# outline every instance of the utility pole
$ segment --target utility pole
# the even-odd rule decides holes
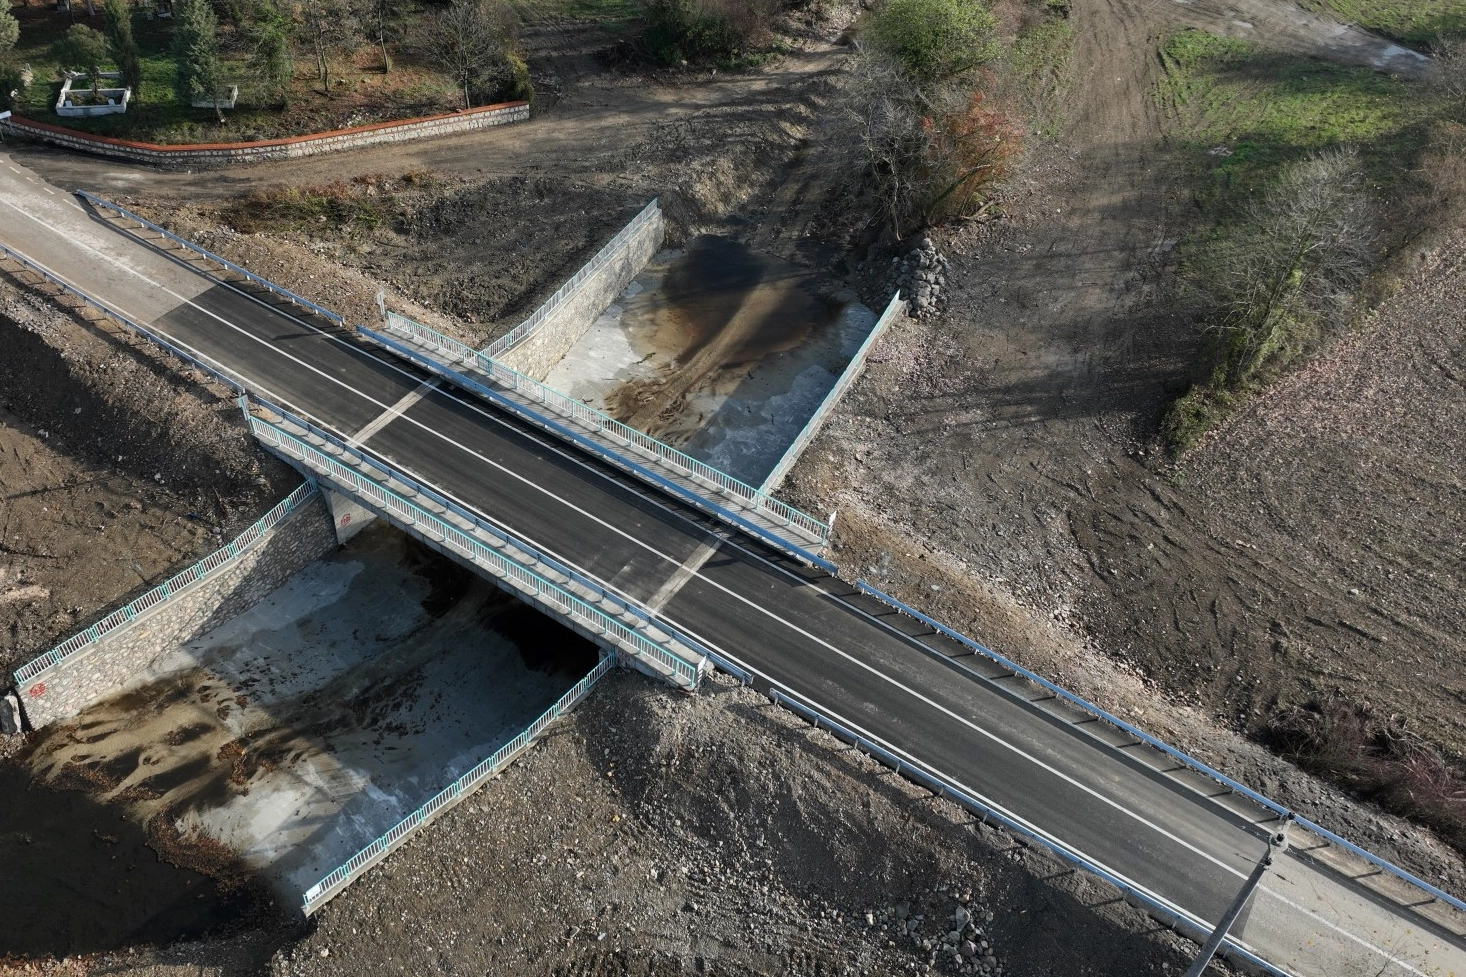
[[[1269,839],[1269,846],[1244,884],[1232,906],[1227,910],[1202,948],[1196,960],[1188,971],[1185,977],[1201,977],[1217,951],[1275,859],[1285,851],[1288,845],[1287,830],[1295,817],[1291,813],[1285,816],[1280,827]]]

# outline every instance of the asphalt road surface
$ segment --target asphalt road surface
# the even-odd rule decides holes
[[[315,419],[614,590],[645,603],[656,599],[666,620],[748,670],[925,766],[995,807],[1200,920],[1213,922],[1225,911],[1265,849],[1275,824],[1265,812],[1207,797],[1190,783],[1093,732],[1026,700],[1012,682],[992,681],[923,646],[849,594],[849,587],[726,530],[470,398],[438,387],[419,371],[355,342],[349,335],[209,278],[82,209],[73,199],[0,154],[0,239],[106,303],[246,380],[258,393]],[[1294,848],[1269,873],[1233,932],[1240,942],[1285,972],[1320,976],[1466,974],[1466,942],[1379,896]]]

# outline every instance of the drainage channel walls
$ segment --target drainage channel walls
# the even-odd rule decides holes
[[[484,354],[529,377],[541,382],[660,249],[664,237],[665,225],[658,203],[655,199],[525,321],[483,350]]]
[[[892,299],[867,337],[813,414],[766,478],[761,488],[762,493],[771,493],[779,488],[790,470],[802,455],[822,427],[831,412],[851,386],[862,374],[870,352],[896,319],[905,313],[906,304],[898,292]]]
[[[151,590],[13,674],[30,724],[37,728],[72,717],[99,699],[129,691],[157,658],[247,610],[293,575],[336,547],[336,538],[330,517],[313,483],[302,485],[234,541]]]

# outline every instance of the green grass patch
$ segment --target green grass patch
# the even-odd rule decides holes
[[[1021,95],[1030,123],[1039,135],[1056,135],[1063,122],[1063,97],[1067,90],[1075,33],[1070,20],[1058,11],[1021,31],[1004,53],[1002,73]]]
[[[1359,146],[1367,171],[1386,198],[1407,177],[1426,142],[1430,122],[1444,110],[1441,101],[1420,85],[1367,70],[1270,52],[1246,41],[1187,29],[1169,40],[1160,50],[1166,73],[1161,92],[1175,107],[1178,124],[1175,137],[1184,158],[1197,174],[1199,199],[1207,215],[1220,219],[1242,198],[1269,184],[1283,167],[1321,150],[1344,145]]]
[[[1181,165],[1189,174],[1206,227],[1187,240],[1182,248],[1184,280],[1204,280],[1221,250],[1245,229],[1246,204],[1272,185],[1288,167],[1330,148],[1356,146],[1370,192],[1382,209],[1384,246],[1393,247],[1413,232],[1408,221],[1391,219],[1427,190],[1418,172],[1433,124],[1448,110],[1444,100],[1425,86],[1366,70],[1270,52],[1244,40],[1188,29],[1166,41],[1160,52],[1166,72],[1157,96],[1175,110],[1171,142]],[[1173,404],[1163,423],[1163,437],[1175,454],[1184,453],[1272,379],[1311,354],[1321,340],[1318,322],[1294,322],[1270,359],[1239,373],[1218,366],[1229,359],[1219,340],[1207,343],[1198,356],[1198,379],[1189,392]],[[1196,316],[1204,321],[1211,310],[1198,307]]]
[[[1325,13],[1412,46],[1426,47],[1438,38],[1466,34],[1466,0],[1300,0],[1300,4],[1306,8]]]

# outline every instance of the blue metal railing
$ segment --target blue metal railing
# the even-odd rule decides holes
[[[482,353],[491,357],[498,357],[509,351],[533,334],[544,321],[554,312],[589,278],[608,262],[616,250],[638,229],[660,214],[658,200],[654,198],[640,213],[619,232],[532,314],[508,333],[486,346]]]
[[[699,666],[541,574],[463,531],[437,514],[350,467],[270,422],[251,414],[243,403],[251,431],[262,443],[303,462],[325,479],[332,481],[375,510],[422,535],[431,535],[472,561],[503,575],[514,589],[550,605],[561,614],[626,647],[630,653],[659,663],[689,688],[697,686]],[[700,653],[700,646],[658,621],[652,621],[645,611],[581,575],[571,573],[566,576],[590,591],[599,600],[667,633],[671,638]],[[533,549],[480,521],[464,516],[508,546],[538,556]],[[560,572],[560,565],[545,561],[546,565]]]
[[[341,327],[346,325],[343,317],[287,289],[257,275],[141,217],[110,201],[78,189],[76,194],[95,206],[111,210],[157,233],[187,249],[191,250],[268,290],[284,297],[293,303],[304,306]]]
[[[831,573],[835,572],[834,564],[728,509],[718,506],[702,495],[614,451],[593,439],[531,409],[520,402],[452,370],[430,357],[366,327],[358,326],[358,333],[401,356],[485,399],[496,404],[618,466],[630,470],[639,477],[784,551],[791,553],[802,561]]]
[[[486,780],[498,773],[531,744],[552,723],[576,704],[616,663],[615,656],[607,656],[584,678],[577,683],[524,731],[494,752],[490,757],[459,778],[387,832],[308,889],[303,896],[303,913],[309,916],[448,807],[470,794]]]
[[[842,373],[765,479],[759,491],[767,493],[775,490],[824,424],[828,414],[843,396],[848,388],[862,373],[870,350],[882,337],[895,319],[904,312],[906,304],[897,291]]]
[[[1466,911],[1466,903],[1380,857],[1344,839],[1336,834],[1248,787],[1088,701],[942,624],[862,581],[855,584],[859,589],[1012,672],[1036,684],[1050,693],[1129,735],[1280,817],[1292,818],[1294,823],[1458,910]]]
[[[888,765],[900,775],[907,777],[979,815],[984,822],[995,821],[1009,831],[1033,842],[1079,868],[1099,877],[1117,888],[1127,897],[1141,903],[1161,921],[1169,919],[1172,927],[1187,926],[1192,937],[1204,939],[1213,928],[1203,920],[1180,908],[1169,904],[1092,861],[1077,851],[981,800],[924,766],[903,758],[874,740],[857,732],[828,714],[795,699],[776,688],[770,688],[769,696],[776,703],[800,715]],[[1229,936],[1224,943],[1228,953],[1264,970],[1275,977],[1290,977],[1294,975],[1271,964]]]
[[[233,564],[271,530],[316,493],[315,481],[308,481],[299,487],[227,545],[165,581],[14,672],[14,678],[17,685],[26,683],[112,632],[129,624],[138,617],[220,570]]]
[[[105,315],[137,333],[142,337],[233,388],[238,392],[243,392],[245,388],[243,379],[233,375],[220,365],[209,363],[147,327],[90,296],[16,250],[0,244],[0,255],[21,265],[27,270],[40,276]]]
[[[578,422],[594,428],[596,432],[642,450],[682,474],[705,483],[720,494],[730,496],[822,545],[828,540],[829,527],[813,517],[734,477],[491,358],[454,339],[396,313],[388,312],[387,327],[446,357],[472,367],[489,379]],[[463,375],[451,370],[444,377],[456,382]],[[362,327],[358,327],[372,339],[377,335]]]

